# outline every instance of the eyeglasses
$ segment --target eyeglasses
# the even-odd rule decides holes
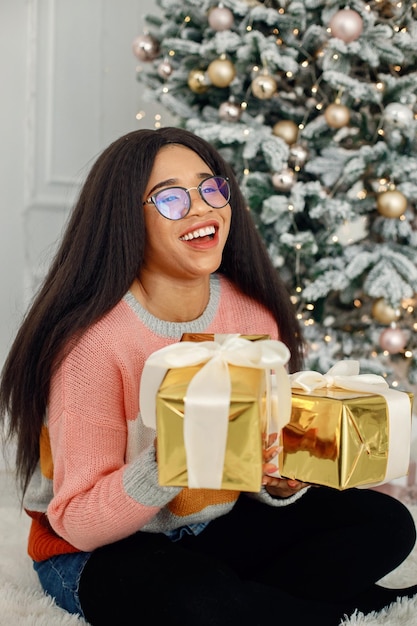
[[[212,176],[205,179],[196,187],[192,187],[187,189],[182,187],[171,187],[160,191],[148,198],[143,204],[153,204],[161,215],[166,218],[172,220],[178,220],[183,218],[189,213],[191,206],[191,198],[189,193],[192,189],[196,189],[205,203],[211,207],[219,209],[225,207],[229,201],[230,197],[230,187],[227,179],[219,176]]]

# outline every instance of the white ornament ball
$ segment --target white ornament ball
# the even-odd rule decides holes
[[[384,298],[379,298],[374,301],[372,308],[372,317],[379,323],[384,325],[389,324],[398,320],[400,316],[400,312],[398,308],[396,309],[391,306]]]
[[[289,168],[284,168],[281,172],[277,172],[272,175],[272,182],[273,186],[277,191],[281,191],[285,192],[290,190],[293,186],[295,182],[296,178],[295,172]]]
[[[251,88],[253,93],[256,98],[263,100],[270,99],[276,93],[277,89],[277,84],[274,78],[268,74],[260,74],[254,78],[251,84]]]
[[[217,87],[223,88],[229,86],[231,82],[232,82],[236,75],[236,69],[233,63],[229,59],[225,58],[218,58],[210,63],[207,69],[207,73],[210,80],[213,85]]]
[[[347,106],[343,105],[339,103],[331,103],[326,109],[324,115],[326,121],[328,125],[332,128],[337,129],[341,128],[345,126],[349,123],[350,117],[350,112]]]
[[[274,135],[281,138],[289,145],[293,144],[297,140],[299,129],[297,125],[291,120],[281,120],[274,124],[272,131]]]
[[[234,16],[231,10],[226,7],[222,7],[218,6],[211,9],[208,16],[208,21],[211,28],[216,31],[220,31],[229,30],[232,26],[234,22]]]
[[[403,352],[404,349],[407,343],[407,337],[405,333],[400,329],[395,327],[387,327],[381,334],[379,339],[379,343],[382,349],[386,351],[390,354],[397,354]]]
[[[228,122],[236,122],[240,119],[242,112],[241,105],[231,100],[228,101],[224,102],[220,105],[219,110],[219,116],[221,120]]]
[[[398,128],[406,128],[412,123],[413,119],[413,113],[411,108],[401,103],[392,102],[386,106],[384,111],[383,118],[384,123],[394,126]]]
[[[142,61],[147,62],[151,61],[158,57],[160,50],[159,42],[155,38],[147,34],[137,36],[132,43],[132,49],[134,54],[138,59]]]
[[[331,19],[329,25],[332,36],[341,40],[347,43],[351,42],[359,38],[363,30],[363,19],[356,11],[349,9],[343,9],[336,12]]]
[[[384,217],[393,219],[402,216],[406,210],[408,202],[406,197],[400,191],[392,189],[393,190],[388,190],[378,194],[377,199],[377,211]]]

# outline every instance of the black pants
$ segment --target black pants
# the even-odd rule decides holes
[[[211,522],[198,537],[189,535],[177,542],[171,542],[165,535],[140,532],[124,540],[96,550],[88,562],[81,577],[80,598],[85,615],[92,625],[115,625],[166,623],[172,626],[303,626],[309,625],[337,626],[344,616],[352,614],[356,608],[365,613],[380,609],[396,599],[373,584],[400,564],[412,550],[416,538],[414,522],[406,507],[393,498],[374,491],[353,489],[341,492],[324,488],[311,488],[295,504],[277,508],[266,506],[242,495],[231,513]]]

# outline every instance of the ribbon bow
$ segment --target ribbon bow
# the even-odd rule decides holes
[[[377,393],[388,388],[388,384],[383,377],[373,374],[359,374],[360,363],[355,360],[343,360],[338,362],[324,374],[310,370],[298,372],[290,375],[291,388],[296,389],[301,389],[308,392],[321,388],[340,388],[348,390],[361,391],[372,393],[373,392]]]
[[[252,342],[238,335],[215,335],[215,341],[197,342],[180,342],[165,347],[151,354],[145,363],[140,386],[140,408],[143,421],[146,426],[156,429],[156,399],[159,388],[168,369],[204,364],[188,384],[184,401],[184,443],[186,452],[188,479],[188,487],[220,488],[222,479],[228,427],[231,390],[231,385],[228,364],[244,367],[274,370],[279,398],[279,421],[283,426],[289,421],[291,410],[291,392],[288,375],[284,366],[288,362],[290,354],[288,349],[282,342],[275,340],[263,340]]]

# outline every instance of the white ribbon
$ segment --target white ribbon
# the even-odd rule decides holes
[[[288,362],[290,355],[288,348],[281,341],[271,340],[250,341],[238,335],[215,335],[214,341],[198,342],[180,342],[165,347],[151,354],[145,364],[141,379],[140,392],[140,407],[142,418],[146,426],[156,429],[156,401],[158,390],[168,369],[204,364],[189,383],[184,400],[184,444],[186,452],[188,479],[188,486],[194,488],[220,488],[222,480],[228,428],[231,387],[228,365],[269,370],[274,370],[279,400],[279,419],[282,426],[289,422],[291,410],[291,390],[288,375],[284,366]]]
[[[409,465],[411,430],[411,407],[410,398],[406,393],[391,389],[383,377],[372,374],[359,374],[360,365],[358,361],[352,360],[343,360],[338,362],[325,374],[313,371],[301,371],[290,375],[291,386],[293,390],[301,389],[307,393],[322,388],[338,388],[360,392],[364,392],[383,396],[387,405],[389,432],[388,456],[384,483],[407,474]]]

